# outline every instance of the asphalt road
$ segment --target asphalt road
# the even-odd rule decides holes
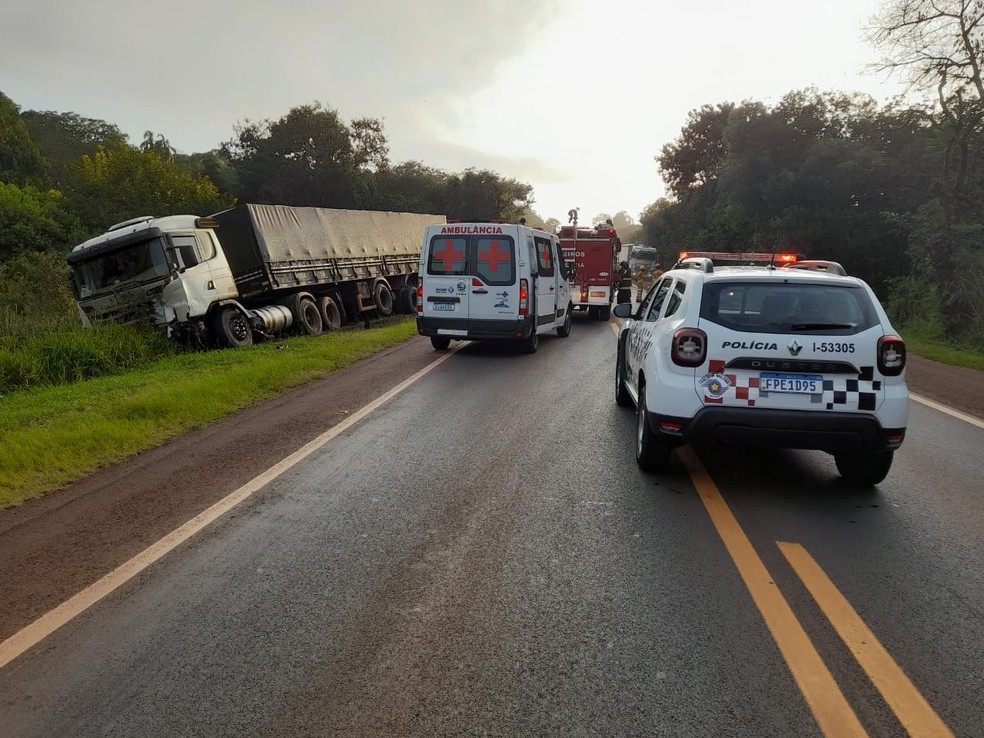
[[[831,459],[820,452],[707,450],[677,457],[668,475],[644,475],[633,462],[634,414],[612,402],[614,335],[608,324],[577,320],[570,339],[547,338],[532,357],[495,345],[467,345],[381,407],[257,489],[239,505],[0,668],[0,736],[191,736],[300,735],[381,736],[842,736],[853,721],[868,735],[981,735],[984,715],[984,515],[981,508],[983,429],[913,403],[907,440],[887,481],[872,490],[841,483]],[[190,488],[216,486],[222,471],[205,464],[198,475],[178,474]],[[819,587],[825,576],[845,602]]]

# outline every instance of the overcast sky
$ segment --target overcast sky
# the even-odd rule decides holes
[[[788,91],[808,88],[870,93],[881,103],[899,92],[899,85],[866,71],[880,54],[864,41],[862,32],[881,0],[830,0],[806,3],[789,0],[496,0],[487,2],[463,0],[277,0],[172,0],[164,3],[141,0],[6,0],[0,10],[0,90],[24,110],[69,112],[114,123],[138,145],[147,129],[165,136],[180,153],[209,151],[233,136],[236,122],[279,118],[298,105],[320,102],[336,109],[345,121],[367,116],[383,119],[393,163],[412,160],[449,171],[486,167],[532,185],[539,215],[565,220],[568,209],[580,206],[582,223],[602,212],[627,211],[633,218],[665,192],[654,157],[679,134],[689,111],[704,105],[755,99],[771,105]]]

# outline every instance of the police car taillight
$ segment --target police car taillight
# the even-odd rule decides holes
[[[519,295],[519,315],[524,316],[528,315],[528,283],[527,279],[523,278],[520,280]]]
[[[706,355],[707,343],[707,336],[703,330],[692,328],[680,328],[673,334],[671,346],[671,358],[676,365],[687,367],[695,367],[704,363]]]
[[[877,359],[879,371],[886,376],[897,376],[901,374],[906,364],[906,350],[904,342],[900,337],[892,335],[879,337],[877,345]]]
[[[416,289],[416,293],[417,297],[416,302],[416,309],[417,313],[423,313],[423,279],[419,277]]]

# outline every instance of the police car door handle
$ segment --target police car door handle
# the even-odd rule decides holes
[[[472,290],[473,294],[488,294],[488,290],[483,288],[478,288],[480,289],[474,289]]]

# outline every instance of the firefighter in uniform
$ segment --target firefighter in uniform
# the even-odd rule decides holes
[[[643,298],[644,288],[645,288],[648,277],[645,266],[640,266],[636,274],[635,279],[637,289],[636,300],[637,302],[641,302]]]
[[[631,302],[631,294],[632,280],[631,269],[626,261],[622,261],[616,271],[617,299],[617,304]]]

